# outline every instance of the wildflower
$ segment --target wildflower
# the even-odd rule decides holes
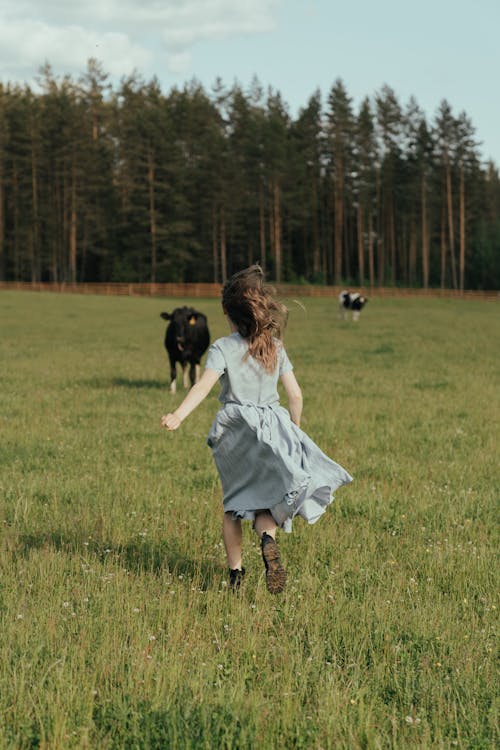
[[[420,723],[421,721],[421,719],[417,717],[413,717],[410,715],[409,715],[405,717],[405,721],[410,725],[415,725]]]

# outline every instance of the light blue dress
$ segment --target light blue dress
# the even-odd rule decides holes
[[[260,363],[247,354],[247,342],[239,333],[233,333],[214,342],[209,350],[205,367],[218,372],[222,388],[219,398],[222,405],[213,422],[207,440],[212,451],[222,484],[224,510],[233,512],[235,518],[254,520],[256,511],[268,509],[279,526],[289,533],[292,529],[292,520],[297,514],[311,524],[315,523],[333,500],[333,492],[339,487],[353,480],[347,471],[324,454],[314,442],[292,422],[288,411],[280,406],[277,385],[280,376],[293,369],[282,343],[278,341],[278,365],[273,373],[267,373]]]

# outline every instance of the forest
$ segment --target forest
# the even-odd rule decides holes
[[[164,93],[157,79],[146,81],[135,72],[113,87],[100,62],[91,58],[79,79],[55,76],[49,63],[40,68],[36,87],[0,82],[0,281],[33,281],[220,282],[243,265],[259,260],[270,279],[280,282],[465,289],[500,289],[500,178],[497,164],[484,161],[474,125],[466,112],[456,113],[444,98],[430,120],[413,97],[404,105],[388,84],[356,105],[339,77],[324,96],[316,89],[295,117],[277,89],[264,89],[256,78],[246,89],[217,80],[208,92],[197,80]]]

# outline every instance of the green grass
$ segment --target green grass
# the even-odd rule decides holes
[[[0,748],[315,748],[493,748],[498,741],[498,674],[495,670],[495,631],[498,613],[497,589],[500,330],[497,303],[435,300],[371,300],[358,323],[337,321],[334,300],[291,300],[286,344],[305,397],[303,429],[356,477],[314,528],[297,521],[293,534],[279,537],[290,580],[285,594],[272,598],[266,591],[259,548],[249,526],[244,531],[246,582],[240,596],[229,595],[220,531],[221,510],[219,482],[205,438],[218,405],[216,389],[176,434],[160,430],[160,416],[182,400],[183,391],[169,395],[161,313],[184,301],[2,292],[0,296],[0,435]],[[208,316],[213,340],[227,331],[217,300],[196,302]]]

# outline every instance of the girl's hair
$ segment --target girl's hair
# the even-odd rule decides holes
[[[224,309],[242,337],[248,340],[248,354],[255,358],[269,372],[273,372],[277,364],[277,348],[275,339],[281,339],[285,327],[288,313],[288,309],[274,298],[274,290],[264,284],[264,276],[262,268],[258,265],[253,265],[233,275],[225,284],[222,291],[222,304]]]

